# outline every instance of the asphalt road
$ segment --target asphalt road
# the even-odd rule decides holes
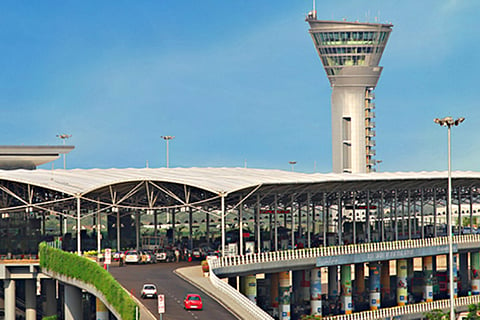
[[[165,298],[165,311],[162,320],[211,320],[215,319],[228,320],[236,320],[237,318],[224,308],[217,302],[201,291],[175,274],[173,271],[178,268],[188,266],[199,265],[198,261],[196,262],[163,263],[140,265],[128,265],[121,267],[111,266],[109,270],[112,275],[126,288],[132,293],[159,319],[157,299],[140,299],[140,292],[144,283],[152,283],[156,285],[159,294],[164,294]],[[203,310],[184,310],[183,305],[183,298],[188,293],[200,293],[204,306]]]

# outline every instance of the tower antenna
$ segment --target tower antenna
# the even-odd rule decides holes
[[[316,0],[313,0],[313,4],[312,17],[315,19],[317,19],[316,4]]]

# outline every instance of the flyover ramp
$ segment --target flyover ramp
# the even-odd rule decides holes
[[[235,315],[239,319],[251,319],[266,320],[273,319],[270,315],[257,306],[247,298],[233,288],[227,283],[223,286],[217,282],[222,281],[213,274],[210,274],[208,277],[204,276],[201,265],[176,269],[175,273],[182,278],[207,294]],[[215,277],[217,281],[216,285],[211,282],[215,281],[211,277]]]

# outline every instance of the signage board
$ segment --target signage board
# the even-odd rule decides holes
[[[158,294],[158,313],[161,314],[165,313],[165,298],[163,294]]]
[[[109,265],[110,263],[111,265],[111,250],[110,248],[106,248],[105,251],[105,264]]]

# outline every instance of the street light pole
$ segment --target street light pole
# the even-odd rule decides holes
[[[441,126],[447,127],[448,137],[448,195],[447,199],[448,211],[448,221],[447,225],[448,229],[447,236],[448,234],[449,255],[448,260],[449,273],[450,305],[450,320],[455,320],[454,301],[454,290],[453,267],[453,246],[452,223],[452,204],[451,195],[452,191],[451,180],[451,126],[457,126],[466,119],[462,117],[455,120],[449,116],[442,119],[436,118],[433,121]]]
[[[55,136],[63,140],[63,145],[65,145],[65,140],[71,137],[72,137],[72,135],[64,134],[60,134]],[[65,153],[63,154],[64,170],[66,169],[66,157]]]
[[[169,168],[169,141],[175,138],[175,136],[161,136],[166,142],[166,167]]]
[[[291,166],[291,170],[293,173],[294,169],[294,165],[298,162],[294,161],[289,161],[289,163]]]

